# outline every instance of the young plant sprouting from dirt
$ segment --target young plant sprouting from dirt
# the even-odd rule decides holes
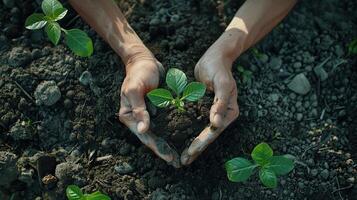
[[[251,83],[252,75],[253,75],[252,71],[244,69],[244,67],[240,65],[237,66],[238,71],[242,78],[242,82],[245,84],[248,84],[248,87]]]
[[[273,156],[273,151],[267,143],[260,143],[252,150],[251,156],[254,161],[254,163],[246,159],[241,157],[237,157],[230,160],[225,163],[225,168],[227,172],[228,179],[233,182],[243,182],[247,180],[253,173],[256,168],[259,168],[259,176],[260,180],[265,186],[269,188],[273,188],[277,187],[278,178],[276,177],[279,175],[284,175],[289,173],[294,167],[294,161],[288,155],[278,156]]]
[[[25,28],[32,30],[40,29],[45,27],[45,31],[48,37],[53,44],[57,45],[60,39],[61,35],[61,31],[63,31],[65,35],[65,40],[67,45],[76,55],[84,57],[88,57],[92,55],[93,51],[93,45],[92,40],[88,37],[86,33],[81,30],[77,29],[73,29],[67,30],[61,27],[57,21],[62,19],[66,15],[68,10],[62,6],[62,4],[57,0],[43,0],[41,6],[43,13],[34,13],[27,18],[25,22]]]
[[[68,185],[66,189],[66,195],[68,199],[69,200],[110,200],[112,199],[108,196],[103,194],[98,191],[95,192],[90,194],[83,194],[81,190],[78,186],[74,185]]]
[[[348,55],[356,55],[357,53],[357,38],[355,38],[355,39],[351,41],[348,45]]]
[[[161,88],[155,89],[149,92],[147,96],[152,103],[156,106],[162,108],[171,105],[175,105],[179,112],[184,112],[184,100],[190,101],[192,102],[197,101],[204,96],[206,90],[206,86],[202,83],[198,82],[192,82],[187,84],[187,78],[185,74],[180,70],[175,68],[171,68],[166,75],[166,83],[169,88],[175,93],[175,98],[169,90]]]

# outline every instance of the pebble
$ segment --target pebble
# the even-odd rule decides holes
[[[293,64],[293,66],[295,69],[299,69],[302,65],[301,62],[297,62]]]
[[[324,81],[328,78],[328,74],[320,64],[319,66],[318,66],[314,68],[314,72],[318,78],[322,81]]]
[[[8,64],[13,67],[23,67],[31,61],[32,56],[30,51],[21,47],[14,47],[11,51],[9,56],[8,59]]]
[[[92,81],[92,76],[90,72],[88,71],[84,71],[81,75],[79,79],[79,81],[82,85],[86,86],[90,84]]]
[[[315,177],[318,173],[318,170],[317,169],[313,169],[310,171],[311,175]]]
[[[275,93],[273,95],[272,93],[269,97],[270,100],[274,102],[277,102],[279,99],[279,95]]]
[[[271,69],[277,70],[280,69],[280,68],[282,64],[282,59],[278,57],[271,57],[270,61],[268,65]]]
[[[329,171],[326,169],[324,169],[320,174],[323,179],[326,180],[328,179],[329,175]]]
[[[289,89],[299,94],[304,95],[308,93],[311,89],[311,87],[310,83],[306,77],[303,73],[299,73],[301,74],[296,75],[291,82],[287,85]]]
[[[118,164],[114,166],[114,170],[120,174],[123,175],[128,174],[134,171],[134,169],[129,163],[125,162]]]
[[[64,107],[69,110],[70,109],[72,108],[73,104],[71,100],[69,99],[65,99],[64,102]]]
[[[12,126],[9,132],[9,134],[15,141],[22,140],[30,140],[32,139],[34,135],[32,134],[35,132],[31,131],[31,130],[28,124],[24,121],[17,121],[14,126]]]
[[[44,81],[38,85],[35,91],[34,96],[36,100],[36,104],[38,105],[42,105],[49,106],[54,105],[61,97],[61,93],[58,86],[57,87],[56,82],[52,81]]]

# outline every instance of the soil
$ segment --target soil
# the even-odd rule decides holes
[[[300,1],[288,17],[265,38],[255,46],[260,55],[247,51],[233,64],[233,71],[239,91],[240,116],[221,135],[192,165],[176,170],[158,158],[135,137],[117,118],[119,106],[119,89],[125,75],[122,62],[106,43],[72,11],[60,22],[65,28],[77,27],[85,30],[94,41],[94,55],[88,59],[75,56],[61,43],[54,47],[41,31],[31,31],[24,29],[25,17],[38,10],[40,1],[15,1],[1,0],[0,7],[0,199],[65,199],[64,190],[67,184],[76,184],[88,193],[99,190],[116,199],[134,200],[141,199],[166,200],[205,199],[222,200],[245,199],[357,199],[356,173],[357,145],[357,58],[348,54],[346,46],[357,34],[357,2],[348,0]],[[240,5],[237,1],[198,1],[179,0],[169,1],[150,0],[142,1],[118,1],[132,26],[165,67],[181,68],[192,82],[194,65],[206,50],[219,36]],[[290,154],[296,157],[295,169],[288,175],[279,178],[278,188],[272,190],[261,186],[256,175],[244,183],[233,183],[228,181],[223,165],[228,160],[237,156],[249,157],[249,153],[255,145],[263,141],[269,143],[277,154]],[[212,98],[211,94],[197,103],[187,104],[187,112],[180,115],[173,109],[151,109],[153,131],[171,141],[179,151],[208,123],[208,114]],[[237,68],[238,64],[253,72],[252,79],[244,84]],[[51,162],[46,167],[37,160],[49,159],[55,157],[55,163]],[[57,184],[46,187],[47,182],[52,184],[58,180]],[[40,168],[46,171],[37,172]]]

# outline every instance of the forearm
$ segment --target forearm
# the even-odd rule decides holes
[[[295,4],[297,0],[247,0],[237,12],[225,31],[221,36],[223,40],[229,41],[229,45],[227,53],[230,57],[234,60],[241,54],[246,50],[252,46],[261,39],[268,33],[285,17]]]
[[[145,57],[152,57],[151,53],[145,46],[133,29],[132,29],[119,8],[113,0],[106,0],[102,1],[96,0],[68,0],[72,6],[87,23],[105,40],[122,59],[126,65],[133,59],[138,56]]]

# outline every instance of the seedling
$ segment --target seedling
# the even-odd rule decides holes
[[[156,106],[161,108],[166,107],[170,105],[174,105],[180,112],[184,112],[184,100],[190,101],[192,102],[197,101],[204,96],[206,90],[206,86],[202,83],[198,82],[192,82],[187,85],[187,78],[185,74],[180,70],[175,68],[171,68],[166,75],[166,83],[169,88],[175,93],[175,99],[170,90],[161,88],[155,89],[149,92],[147,96],[152,103]]]
[[[90,194],[83,194],[81,190],[78,186],[74,185],[68,185],[66,189],[66,193],[68,200],[110,200],[112,199],[108,196],[103,194],[98,191],[95,192]]]
[[[348,45],[348,53],[349,55],[353,55],[357,54],[357,38],[355,38],[355,39],[351,41]]]
[[[247,180],[253,173],[256,168],[260,168],[259,171],[259,176],[260,180],[265,186],[269,188],[273,188],[277,187],[278,178],[276,177],[279,175],[284,175],[289,173],[294,167],[294,161],[286,155],[280,156],[273,156],[273,151],[270,146],[266,143],[259,143],[253,150],[251,154],[252,159],[254,160],[254,164],[250,161],[246,159],[241,157],[237,157],[230,160],[225,163],[225,168],[227,172],[228,179],[233,182],[243,182]]]
[[[61,35],[61,31],[63,31],[65,35],[64,35],[67,46],[78,56],[87,57],[91,56],[93,52],[93,47],[92,40],[88,37],[86,33],[81,30],[77,29],[73,29],[67,30],[61,27],[57,21],[61,20],[66,15],[68,10],[62,6],[62,4],[57,0],[43,0],[41,6],[43,13],[34,13],[27,18],[25,22],[25,28],[32,30],[40,29],[44,27],[47,35],[51,42],[55,45],[57,45],[60,39]]]
[[[253,74],[252,71],[244,69],[244,67],[240,65],[237,66],[238,71],[240,74],[242,78],[242,82],[245,84],[249,84],[251,83],[252,75]]]

